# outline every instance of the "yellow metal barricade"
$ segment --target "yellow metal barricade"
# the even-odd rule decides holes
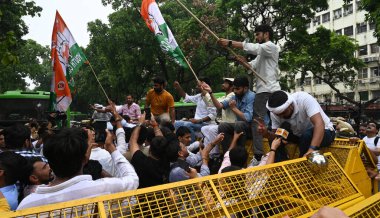
[[[380,193],[378,193],[353,206],[348,208],[344,211],[346,215],[347,215],[352,218],[379,218],[380,216]]]
[[[327,205],[344,209],[353,205],[364,199],[363,195],[345,173],[332,155],[329,152],[326,156],[328,160],[328,166],[325,171],[318,173],[312,171],[306,159],[302,158],[279,163],[210,176],[121,193],[113,194],[32,208],[14,212],[0,214],[0,217],[138,217],[229,217],[233,215],[240,215],[250,217],[282,217],[286,215],[293,217],[306,217],[311,215],[323,205]]]

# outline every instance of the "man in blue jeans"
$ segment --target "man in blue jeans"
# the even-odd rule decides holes
[[[298,92],[291,94],[289,94],[283,91],[276,91],[270,96],[266,105],[267,108],[270,112],[272,123],[272,132],[267,131],[265,125],[261,122],[259,122],[259,132],[270,140],[272,140],[275,136],[274,132],[280,127],[282,123],[287,122],[291,125],[288,131],[292,133],[288,140],[299,145],[300,157],[305,156],[310,153],[323,147],[330,146],[335,137],[335,132],[332,123],[329,118],[324,112],[317,101],[309,94],[305,92]],[[272,152],[276,152],[276,161],[284,160],[287,159],[284,147],[282,145],[282,148]]]

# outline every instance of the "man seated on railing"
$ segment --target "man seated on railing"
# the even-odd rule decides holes
[[[262,121],[260,121],[258,130],[265,137],[271,140],[275,138],[275,132],[284,122],[288,122],[290,125],[290,129],[295,137],[289,141],[299,144],[300,157],[304,156],[316,150],[318,150],[322,147],[330,146],[335,137],[335,132],[332,123],[327,115],[323,111],[321,107],[314,97],[305,92],[298,92],[291,94],[289,94],[283,91],[276,91],[270,96],[266,106],[271,113],[272,128],[272,132],[269,132]],[[287,159],[286,149],[283,145],[276,153],[276,161],[281,161]]]
[[[196,88],[200,93],[196,95],[190,96],[185,92],[177,81],[174,82],[174,87],[182,98],[184,98],[184,102],[191,102],[197,104],[195,114],[193,119],[192,117],[189,121],[177,120],[175,122],[175,128],[177,129],[181,126],[185,126],[190,129],[191,133],[191,142],[196,141],[195,134],[196,131],[200,131],[202,127],[211,124],[215,123],[215,119],[217,114],[216,109],[213,105],[207,104],[205,102],[209,101],[211,102],[209,94],[205,91],[203,91],[201,87],[202,83],[210,84],[210,80],[207,78],[200,78]]]
[[[241,136],[237,142],[237,146],[244,146],[247,138],[248,133],[251,133],[251,127],[254,110],[253,105],[255,98],[255,94],[249,90],[249,83],[248,78],[243,76],[235,78],[233,82],[233,87],[235,95],[230,99],[226,99],[220,103],[215,97],[212,93],[212,89],[206,84],[203,84],[202,87],[205,91],[209,92],[211,97],[212,101],[216,108],[221,109],[230,109],[235,114],[236,118],[236,122],[232,123],[223,122],[219,124],[218,131],[220,133],[224,133],[225,138],[222,142],[223,154],[227,151],[232,141],[233,136],[234,132],[245,132],[245,134]]]
[[[112,141],[112,134],[107,130],[107,136],[104,147],[111,155],[116,167],[116,178],[106,178],[93,181],[91,175],[83,175],[83,168],[89,158],[91,150],[92,136],[90,130],[71,128],[73,129],[63,129],[57,134],[48,139],[44,147],[44,155],[48,160],[51,168],[55,175],[55,179],[48,185],[42,185],[36,188],[36,192],[31,194],[22,200],[17,209],[21,209],[62,202],[78,199],[90,197],[136,189],[139,184],[139,179],[133,167],[116,148]]]

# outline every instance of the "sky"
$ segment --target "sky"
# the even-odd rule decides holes
[[[58,10],[79,46],[86,47],[89,43],[89,34],[87,31],[87,23],[94,20],[99,19],[104,23],[108,23],[108,15],[113,12],[113,11],[110,5],[106,7],[102,5],[101,0],[34,0],[37,5],[43,8],[40,17],[36,16],[35,17],[27,16],[24,17],[24,21],[29,29],[29,33],[22,38],[27,39],[32,39],[43,45],[49,45],[50,47],[51,41],[52,31],[56,10]]]

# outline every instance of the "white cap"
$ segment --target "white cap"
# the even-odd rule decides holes
[[[228,80],[226,81],[234,82],[234,78],[223,78],[223,80]]]
[[[103,105],[99,104],[94,104],[94,107],[97,108],[103,108]]]

